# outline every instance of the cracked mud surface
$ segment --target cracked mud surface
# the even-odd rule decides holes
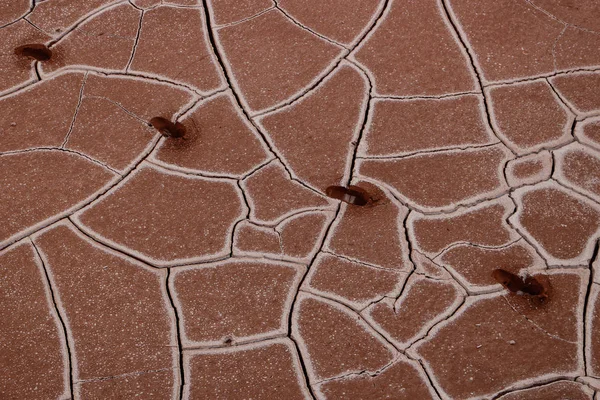
[[[425,0],[421,1],[297,0],[13,0],[0,5],[0,331],[0,399],[298,399],[359,400],[464,399],[600,399],[600,53],[600,6],[593,0]],[[496,268],[534,277],[546,288],[547,300],[507,292],[490,275]],[[356,185],[367,191],[372,201],[362,208],[326,197],[326,187]],[[184,124],[186,139],[164,138],[147,122],[158,115]],[[43,42],[54,52],[50,61],[40,62],[14,55],[15,46]]]

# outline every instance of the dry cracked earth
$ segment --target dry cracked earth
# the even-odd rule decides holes
[[[418,399],[584,400],[600,398],[600,263],[597,259],[600,224],[600,3],[592,0],[95,0],[3,0],[0,7],[0,398],[7,399]],[[547,301],[506,291],[490,275],[496,267],[537,278],[547,290]],[[363,208],[325,197],[328,185],[361,185],[375,201]],[[156,115],[180,121],[188,129],[185,139],[165,138],[147,123]],[[41,63],[13,53],[17,45],[45,42],[54,55]]]

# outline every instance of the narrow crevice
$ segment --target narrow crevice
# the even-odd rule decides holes
[[[390,272],[408,273],[407,271],[403,271],[395,270],[389,268],[385,268],[377,265],[372,264],[356,259],[346,256],[338,254],[333,251],[329,250],[321,250],[321,253],[333,256],[334,257],[339,258],[346,261],[362,265],[369,268]]]
[[[450,276],[450,280],[460,287],[464,292],[465,296],[471,296],[480,294],[482,293],[475,293],[470,290],[467,284],[466,284],[462,282],[456,277],[454,273],[452,273],[448,267],[444,265],[439,266],[437,263],[433,263],[442,269]],[[492,290],[489,292],[485,292],[486,294],[493,293],[496,291]],[[434,278],[428,277],[429,279],[433,279]]]
[[[254,338],[250,340],[245,340],[237,341],[241,338],[235,338],[235,340],[231,338],[232,342],[222,342],[215,344],[201,345],[203,344],[193,345],[183,347],[183,351],[201,351],[219,349],[230,349],[238,347],[242,347],[259,343],[267,342],[271,342],[278,339],[282,339],[286,338],[286,333],[278,333],[276,334],[268,334],[262,337]]]
[[[448,282],[456,282],[456,280],[452,278],[441,278],[430,275],[425,272],[420,272],[419,270],[415,269],[414,274],[424,278],[425,279],[432,280],[434,281],[447,283]],[[438,267],[446,272],[448,271],[443,267],[438,266]],[[465,288],[465,292],[468,293],[468,292]]]
[[[251,210],[251,208],[247,198],[247,196],[239,180],[236,183],[236,184],[241,193],[243,201],[247,209],[247,211],[243,219],[241,219],[235,222],[232,228],[230,239],[230,249],[229,255],[232,259],[234,256],[235,239],[237,230],[239,224],[243,223],[245,221],[249,221]]]
[[[284,215],[278,219],[273,221],[264,221],[254,220],[250,217],[248,221],[249,222],[256,226],[264,228],[276,228],[282,224],[286,221],[303,214],[316,213],[328,213],[333,214],[334,210],[331,208],[304,208],[299,210],[288,213]]]
[[[287,165],[285,164],[281,158],[278,158],[278,159],[282,165],[282,166],[288,175],[290,180],[293,181],[302,186],[306,189],[321,197],[325,197],[324,193],[323,193],[309,185],[299,179],[294,177],[291,171]],[[278,154],[274,153],[276,157],[279,157]]]
[[[183,393],[185,385],[185,378],[183,358],[183,348],[181,338],[180,317],[171,292],[169,284],[171,269],[167,268],[165,283],[166,287],[166,292],[175,317],[175,324],[177,340],[177,346],[179,358],[180,383],[179,396],[179,400],[183,400]]]
[[[552,91],[555,97],[564,107],[568,109],[573,116],[574,120],[571,128],[575,125],[577,118],[577,111],[574,109],[572,107],[564,97],[555,87],[550,81],[547,77],[545,80],[548,85]],[[574,131],[571,129],[571,133]]]
[[[545,386],[554,383],[562,381],[575,381],[575,378],[566,376],[560,376],[545,380],[541,382],[534,383],[523,387],[506,389],[499,392],[490,399],[492,400],[496,400],[510,393],[514,393],[527,390]]]
[[[236,183],[236,184],[240,191],[242,195],[243,201],[246,207],[247,207],[247,211],[245,217],[248,220],[250,217],[251,211],[251,207],[246,194],[243,187],[242,188],[241,182],[239,179]]]
[[[281,234],[278,230],[274,228],[274,232],[277,234],[279,247],[280,253],[282,256],[283,258],[285,255],[285,251],[284,247],[283,238]]]
[[[109,77],[112,76],[118,76],[128,78],[135,78],[143,81],[147,80],[161,83],[179,90],[183,90],[192,96],[197,96],[203,99],[208,98],[217,94],[228,90],[228,88],[220,89],[207,94],[198,92],[196,89],[181,82],[175,82],[163,77],[152,76],[136,71],[128,71],[128,72],[113,70],[104,70],[92,68],[86,68],[82,66],[68,66],[60,69],[57,73],[51,74],[47,76],[48,80],[52,79],[56,76],[68,73],[91,73],[97,75]],[[4,92],[0,93],[0,100],[23,91],[39,82],[36,80],[31,80],[19,86],[14,87]]]
[[[567,75],[582,72],[596,72],[600,71],[599,67],[593,66],[595,67],[585,67],[561,70],[556,72],[545,74],[536,75],[510,80],[504,80],[485,83],[483,87],[493,87],[508,86],[520,83],[528,82],[547,78],[548,79],[553,77]]]
[[[34,10],[36,5],[35,0],[32,0],[32,2],[28,11],[20,17],[12,21],[1,26],[0,25],[0,29],[2,29],[9,26],[19,22],[19,21],[24,20],[25,20],[30,23],[31,22],[27,20],[27,18]]]
[[[559,336],[551,333],[547,331],[530,318],[523,314],[518,311],[510,302],[506,297],[506,295],[503,295],[502,297],[510,308],[517,314],[522,317],[533,326],[548,336],[554,339],[566,342],[567,343],[574,344],[578,344],[577,341],[570,341]]]
[[[18,85],[9,89],[8,89],[0,94],[0,100],[17,95],[22,91],[26,91],[28,89],[32,86],[38,84],[40,81],[29,78],[32,79],[20,85]]]
[[[404,294],[407,287],[410,279],[416,270],[416,263],[413,258],[412,251],[413,253],[413,246],[412,242],[410,238],[408,226],[408,220],[410,215],[413,211],[409,209],[406,215],[403,219],[402,224],[404,235],[407,245],[407,257],[411,265],[411,269],[408,274],[405,280],[401,289],[395,299],[393,306],[394,315],[397,311],[396,304],[399,300]]]
[[[551,178],[550,181],[552,181],[566,190],[577,194],[596,204],[600,204],[599,200],[592,197],[588,194],[584,192],[579,188],[577,188],[565,182],[554,179]]]
[[[335,376],[331,378],[328,378],[317,381],[314,385],[321,385],[328,382],[339,380],[347,379],[353,377],[368,376],[372,378],[376,377],[385,372],[389,368],[395,364],[400,360],[400,357],[395,357],[389,362],[385,365],[377,370],[372,372],[366,370],[362,370],[358,372],[354,372],[344,373],[343,375]]]
[[[481,92],[475,91],[467,91],[463,92],[450,93],[441,95],[425,95],[405,96],[383,95],[373,95],[372,97],[375,99],[398,100],[398,101],[409,100],[441,100],[451,98],[468,96],[469,95],[474,95],[481,96]]]
[[[491,143],[478,145],[457,146],[437,149],[432,149],[420,150],[399,155],[383,155],[359,156],[358,159],[373,160],[398,160],[418,156],[426,156],[431,154],[442,153],[458,152],[471,150],[477,150],[489,148],[497,146],[502,143],[500,141]]]
[[[425,367],[423,362],[419,359],[413,358],[409,355],[407,354],[408,358],[412,359],[412,360],[417,362],[420,365],[421,369],[426,377],[429,384],[435,393],[438,399],[442,399],[443,398],[440,393],[440,389],[437,388],[432,378],[429,373]]]
[[[183,268],[191,266],[203,265],[212,264],[229,260],[233,258],[227,253],[220,257],[216,257],[213,259],[203,260],[191,261],[182,263],[159,267],[154,268],[162,269],[167,268],[171,269]]]
[[[47,35],[47,33],[32,22],[28,19],[24,17],[22,19],[32,26],[32,27],[45,35]]]
[[[131,0],[128,0],[128,3],[133,7],[138,10],[143,12],[144,10],[145,12],[145,9],[138,6]]]
[[[72,214],[66,218],[77,228],[77,230],[89,239],[97,244],[102,246],[119,254],[124,257],[127,257],[135,260],[140,263],[142,263],[146,266],[154,269],[179,268],[194,265],[209,264],[226,260],[232,257],[228,253],[222,256],[221,256],[206,260],[194,260],[172,265],[155,265],[149,261],[142,258],[133,253],[129,253],[103,240],[99,239],[88,233],[85,227],[80,223],[73,219]]]
[[[123,176],[120,172],[116,170],[104,163],[83,153],[70,149],[55,147],[38,147],[32,148],[19,150],[15,150],[0,152],[0,156],[27,153],[41,151],[56,151],[68,153],[77,155],[90,161],[91,162],[109,170],[110,172],[120,176]]]
[[[299,362],[304,380],[305,385],[312,399],[315,400],[318,398],[315,395],[311,385],[307,368],[298,344],[291,334],[289,338],[293,343],[297,353]]]
[[[198,4],[192,5],[187,5],[174,3],[162,0],[160,4],[149,9],[152,9],[157,8],[161,6],[173,8],[188,9],[201,9],[202,5]]]
[[[59,36],[49,42],[48,47],[50,48],[59,42],[68,35],[80,26],[102,13],[109,8],[116,7],[127,2],[124,0],[119,0],[114,2],[104,5],[95,9],[90,13],[86,15],[79,20],[75,23],[63,31],[61,33]]]
[[[187,91],[192,96],[209,97],[215,93],[224,90],[222,89],[206,94],[201,93],[196,89],[181,82],[172,81],[164,77],[149,75],[136,71],[109,70],[105,69],[87,68],[84,66],[67,66],[60,70],[60,74],[72,72],[89,73],[108,77],[113,76],[118,76],[128,78],[136,78],[140,80],[149,80],[158,82],[172,87],[176,89]]]
[[[149,159],[145,162],[159,168],[177,173],[178,174],[189,176],[194,178],[198,178],[215,179],[222,180],[230,182],[234,181],[238,182],[238,178],[233,176],[217,175],[213,175],[209,173],[197,171],[188,171],[181,169],[174,165],[168,163],[164,163],[159,160],[154,161]]]
[[[140,35],[141,35],[143,19],[145,12],[144,10],[141,10],[141,12],[139,23],[131,55],[126,66],[125,71],[128,72],[131,65],[135,56],[139,41]],[[140,9],[130,2],[131,5],[139,10],[140,10]]]
[[[12,21],[1,26],[0,25],[0,30],[12,25],[19,22],[21,20],[26,18],[24,17],[20,17],[17,19]]]
[[[232,257],[226,258],[229,260],[242,260],[262,261],[267,260],[289,264],[301,267],[304,269],[307,267],[306,263],[298,261],[296,261],[291,258],[285,258],[274,256],[273,254],[261,253],[250,254],[244,253],[246,254],[237,254]],[[283,336],[287,337],[287,333]],[[199,263],[195,263],[195,265]]]
[[[187,106],[181,109],[176,113],[174,114],[173,119],[176,121],[180,121],[188,119],[188,113],[190,113],[192,109],[197,108],[198,104],[210,97],[214,96],[214,93],[209,96],[205,97],[199,97],[190,102]],[[196,124],[194,120],[191,116],[190,119],[194,125]],[[221,93],[228,89],[224,89],[217,92],[217,93]],[[195,125],[196,130],[198,128]]]
[[[150,268],[155,269],[163,269],[153,265],[149,263],[143,259],[137,256],[132,254],[126,253],[116,247],[102,241],[89,234],[86,230],[80,226],[79,222],[76,221],[70,216],[66,218],[77,231],[95,244],[101,247],[106,249],[110,252],[115,252],[123,257],[132,259]]]
[[[368,97],[366,101],[366,106],[364,111],[364,115],[358,137],[355,141],[352,157],[349,170],[349,174],[348,178],[346,182],[346,186],[350,185],[354,176],[354,172],[356,165],[358,150],[360,146],[365,132],[367,128],[369,116],[371,111],[371,105],[372,99],[371,95],[373,88],[371,81],[368,79],[368,75],[364,74],[367,76],[368,86]]]
[[[232,22],[224,24],[216,25],[212,26],[216,30],[220,30],[220,29],[238,25],[256,18],[276,8],[274,5],[270,7],[259,12],[255,14],[237,21]]]
[[[413,270],[416,269],[416,263],[413,258],[413,254],[414,247],[410,237],[409,232],[408,221],[410,216],[413,211],[409,209],[402,221],[402,225],[406,242],[407,244],[407,250],[408,254],[407,254],[409,261],[412,265]]]
[[[484,203],[490,203],[500,199],[510,193],[510,189],[508,187],[495,195],[487,195],[483,197],[474,199],[468,202],[459,202],[434,211],[419,208],[418,205],[412,205],[400,199],[394,191],[389,191],[394,199],[407,208],[424,216],[429,216],[433,217],[438,216],[444,216],[454,214],[461,210],[472,208]],[[529,185],[523,185],[526,186],[534,186],[534,184]]]
[[[593,264],[598,258],[600,247],[600,239],[597,239],[593,252],[588,265],[589,269],[589,278],[584,302],[583,313],[583,345],[583,354],[584,370],[586,375],[588,375],[590,369],[588,365],[589,361],[587,358],[587,354],[586,347],[590,339],[587,334],[587,316],[591,293],[591,291],[594,281],[594,269]]]
[[[353,46],[350,47],[350,54],[356,50],[363,42],[370,33],[375,29],[386,14],[387,10],[391,7],[393,0],[383,0],[383,4],[382,4],[378,14],[372,21],[371,25],[366,29],[362,33],[356,40]]]
[[[123,176],[121,172],[100,161],[85,154],[71,149],[61,148],[56,148],[56,150],[63,152],[74,154],[75,154],[84,158],[102,167],[107,169],[111,172],[119,176]]]
[[[453,304],[454,309],[445,316],[436,322],[429,328],[427,329],[425,333],[415,338],[408,344],[406,348],[407,350],[412,347],[416,343],[422,341],[429,337],[430,337],[432,331],[441,325],[445,323],[456,315],[463,307],[465,305],[467,296],[461,296],[461,302],[456,306]]]
[[[306,279],[308,272],[315,262],[318,256],[321,252],[329,236],[332,227],[334,223],[338,217],[340,213],[341,206],[338,204],[334,217],[328,225],[326,229],[318,249],[313,256],[308,264],[307,270],[305,272],[298,285],[298,290],[293,300],[291,305],[290,310],[288,321],[288,334],[292,335],[291,334],[292,330],[292,318],[294,309],[297,301],[298,293],[303,284]]]
[[[298,21],[284,9],[279,5],[278,0],[274,0],[275,4],[275,8],[283,14],[288,20],[301,29],[306,31],[314,35],[323,40],[328,42],[333,45],[341,48],[348,49],[348,47],[336,41],[316,32],[308,27],[302,24]]]
[[[557,179],[553,176],[555,175],[557,162],[555,153],[554,152],[550,152],[551,158],[550,157],[551,166],[550,175],[550,179]]]
[[[366,305],[357,310],[357,313],[362,316],[363,316],[363,312],[366,312],[366,310],[374,306],[387,300],[391,300],[395,301],[395,298],[390,296],[386,294],[368,302]],[[406,279],[403,285],[406,285]]]
[[[342,308],[349,311],[357,316],[359,320],[369,327],[372,331],[376,333],[377,335],[373,337],[380,339],[379,340],[383,343],[387,344],[390,348],[395,350],[398,353],[404,354],[404,351],[400,349],[385,336],[380,330],[373,326],[371,322],[360,315],[360,313],[348,305],[334,298],[318,293],[303,290],[299,290],[299,292],[307,293],[315,297],[331,302],[338,304]]]
[[[68,131],[60,147],[64,148],[68,141],[74,127],[77,117],[80,108],[82,103],[84,90],[86,82],[88,77],[88,73],[87,72],[84,76],[80,90],[78,102]]]
[[[42,79],[42,78],[39,71],[39,63],[40,62],[36,61],[34,63],[33,69],[36,76],[38,82],[43,80]]]
[[[114,375],[99,377],[92,378],[83,380],[76,380],[75,384],[95,382],[102,382],[110,380],[125,378],[129,377],[142,375],[173,370],[175,368],[160,368],[162,369],[148,370],[138,371],[126,373],[118,375]]]
[[[511,222],[510,218],[518,213],[519,208],[517,202],[513,196],[513,191],[508,192],[508,197],[511,201],[513,203],[514,209],[504,220],[508,227],[509,227],[534,250],[538,257],[543,261],[546,266],[548,266],[548,261],[541,252],[532,240],[528,236],[524,234]],[[524,186],[530,186],[529,184]]]
[[[270,158],[259,164],[254,168],[246,173],[242,176],[241,176],[239,180],[242,181],[246,179],[263,168],[267,166],[274,161],[278,159],[273,155],[273,158]]]
[[[462,296],[462,302],[448,315],[437,322],[431,327],[427,330],[426,334],[422,335],[421,337],[414,340],[406,347],[405,351],[408,356],[415,351],[413,347],[418,347],[420,343],[425,341],[431,337],[433,331],[438,327],[446,323],[460,313],[461,313],[466,306],[466,302],[468,295],[466,296]],[[478,294],[471,297],[477,297],[486,296],[489,294]],[[411,356],[411,360],[415,358]]]
[[[479,248],[485,250],[499,250],[507,248],[517,243],[523,239],[519,236],[517,239],[511,240],[508,242],[497,246],[491,245],[486,245],[473,243],[466,241],[453,242],[453,243],[447,246],[437,253],[431,257],[431,260],[435,260],[441,257],[447,252],[455,247],[466,246],[464,245]]]
[[[484,110],[488,127],[498,139],[513,155],[517,155],[515,153],[505,140],[497,133],[492,122],[489,101],[485,93],[483,81],[481,74],[476,65],[474,57],[465,39],[462,37],[457,25],[458,23],[454,21],[450,12],[447,3],[448,0],[440,0],[440,4],[442,5],[442,11],[464,50],[469,60],[470,65],[476,77],[481,94],[483,97]]]
[[[317,214],[322,214],[333,213],[333,211],[329,209],[304,209],[299,211],[287,214],[282,218],[275,224],[271,224],[271,225],[275,231],[279,232],[281,226],[296,218],[300,217],[304,215]]]
[[[600,32],[590,29],[586,28],[570,23],[559,18],[545,9],[535,4],[530,0],[523,0],[528,4],[539,11],[545,14],[550,18],[560,23],[565,25],[567,27],[571,27],[583,31],[597,35],[600,35]]]
[[[311,287],[299,288],[299,292],[330,301],[350,310],[356,314],[359,315],[365,307],[358,308],[348,302],[348,304],[339,298],[336,297],[327,292],[320,291]]]
[[[99,99],[107,101],[116,106],[122,110],[127,114],[134,118],[146,126],[150,126],[150,124],[145,120],[124,107],[124,106],[117,102],[109,98],[101,96],[89,95],[87,95],[83,98],[90,99]]]
[[[552,58],[553,62],[554,72],[557,72],[558,70],[556,54],[556,47],[558,43],[566,31],[569,25],[565,25],[563,29],[559,34],[555,40],[552,47]]]
[[[345,55],[341,56],[325,70],[324,74],[318,79],[308,86],[304,88],[301,92],[294,95],[285,101],[274,106],[254,113],[250,116],[253,118],[257,118],[276,113],[285,108],[301,101],[305,97],[317,90],[317,89],[325,80],[329,79],[338,68],[345,59],[348,54],[347,52]]]
[[[508,173],[508,167],[510,162],[519,158],[516,158],[512,160],[506,160],[503,165],[502,168],[502,177],[506,186],[510,188],[509,191],[515,189],[509,184]]]
[[[34,242],[30,237],[30,241],[44,272],[45,283],[47,284],[55,312],[59,321],[63,332],[68,359],[67,361],[69,372],[69,381],[70,395],[74,397],[74,380],[73,363],[74,365],[72,346],[69,342],[69,337],[65,320],[67,318],[62,316],[58,306],[54,289],[52,286],[47,267],[36,244]]]

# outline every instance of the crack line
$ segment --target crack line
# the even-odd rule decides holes
[[[509,394],[545,386],[554,383],[562,381],[575,381],[576,378],[565,376],[561,376],[553,378],[539,382],[535,383],[522,387],[514,388],[510,388],[506,390],[501,391],[491,398],[491,400],[497,400],[506,395]]]
[[[419,150],[413,152],[409,152],[404,154],[394,155],[366,155],[358,156],[359,159],[370,160],[395,160],[417,156],[433,154],[437,153],[456,152],[456,153],[467,150],[478,150],[492,147],[497,146],[503,142],[498,141],[490,143],[478,145],[454,146],[450,147],[429,149]]]
[[[596,72],[600,71],[600,69],[596,66],[591,66],[589,67],[582,67],[570,69],[565,69],[555,72],[545,74],[533,75],[526,77],[512,79],[500,80],[486,83],[483,85],[485,88],[502,86],[509,86],[515,84],[537,80],[545,78],[551,78],[556,76],[560,76],[579,73],[580,72]]]
[[[75,384],[85,383],[92,382],[102,382],[104,381],[118,379],[126,377],[143,375],[153,373],[171,370],[177,369],[175,368],[160,368],[162,369],[148,370],[138,371],[127,373],[102,377],[97,377],[88,379],[80,380],[75,381]]]
[[[531,319],[518,311],[514,307],[508,300],[504,294],[502,297],[510,308],[518,315],[521,316],[527,321],[541,331],[547,335],[557,340],[563,341],[572,344],[580,344],[576,341],[570,341],[563,338],[559,336],[553,334],[547,331],[536,323]]]
[[[249,17],[247,17],[243,19],[229,23],[223,24],[217,24],[212,27],[216,30],[220,30],[218,29],[234,26],[249,21],[258,17],[276,8],[274,4],[273,6],[272,6],[257,13]]]
[[[169,284],[170,279],[171,269],[167,268],[165,283],[167,295],[175,317],[175,323],[177,342],[177,346],[180,376],[180,380],[179,399],[182,400],[183,398],[183,393],[185,385],[185,379],[183,357],[183,350],[181,336],[180,317],[176,306],[171,291]]]
[[[107,169],[113,173],[117,175],[122,176],[120,172],[116,170],[104,163],[88,155],[75,150],[65,148],[55,147],[37,147],[35,148],[25,149],[0,152],[0,156],[26,153],[40,151],[57,151],[74,154],[82,157],[102,167]]]
[[[83,17],[72,25],[64,30],[59,36],[52,40],[48,43],[48,47],[50,48],[59,42],[68,35],[80,26],[84,24],[90,20],[101,14],[106,10],[113,7],[117,7],[120,5],[129,2],[126,0],[117,0],[117,1],[110,3],[95,9],[91,12]]]
[[[481,96],[481,92],[477,91],[467,91],[463,92],[450,93],[441,95],[418,95],[404,96],[386,95],[382,95],[376,94],[371,96],[375,99],[403,100],[431,100],[452,98],[457,97],[461,97],[471,95],[477,95]]]
[[[278,10],[288,18],[288,20],[302,29],[336,46],[346,49],[348,49],[348,47],[338,42],[323,35],[318,33],[310,28],[302,24],[291,15],[283,8],[279,5],[278,0],[273,0],[275,4],[274,8]]]
[[[568,27],[566,24],[565,26],[555,40],[552,47],[552,55],[554,70],[555,72],[558,71],[556,53],[556,47],[561,38],[564,34],[566,31]]]
[[[141,35],[143,19],[145,12],[145,10],[141,10],[140,20],[139,21],[138,28],[131,55],[126,66],[125,71],[128,72],[131,65],[135,56],[140,37]],[[138,7],[133,6],[136,8]]]
[[[83,99],[84,88],[87,80],[88,76],[89,73],[86,73],[83,78],[83,81],[80,90],[78,102],[68,131],[65,137],[63,142],[60,147],[64,148],[68,141],[74,127],[79,110]]]
[[[578,113],[570,104],[567,100],[551,82],[549,78],[547,77],[543,79],[547,82],[547,83],[551,89],[554,94],[555,98],[566,108],[573,114],[574,120],[573,124],[575,124],[577,119]]]
[[[583,313],[583,344],[582,342],[583,350],[583,354],[584,370],[586,375],[590,374],[589,373],[589,369],[586,349],[589,339],[587,333],[587,316],[591,293],[591,291],[594,281],[594,271],[593,264],[598,258],[600,247],[600,239],[597,239],[592,256],[589,262],[589,279],[588,283],[584,302]]]
[[[69,343],[70,342],[66,323],[65,322],[66,318],[61,315],[57,302],[55,292],[51,284],[51,282],[47,267],[38,248],[30,236],[29,239],[36,254],[36,257],[41,264],[44,275],[45,282],[48,287],[55,312],[62,328],[68,357],[67,361],[69,372],[69,381],[70,395],[74,397],[74,389],[73,354],[71,348],[74,345]]]
[[[524,0],[527,4],[548,16],[550,18],[562,24],[566,27],[572,27],[576,29],[597,35],[599,36],[600,32],[595,31],[590,29],[581,27],[577,25],[567,22],[557,17],[553,14],[541,7],[535,4],[530,0]]]

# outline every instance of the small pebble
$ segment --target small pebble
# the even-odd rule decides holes
[[[511,345],[513,345],[517,343],[513,340],[510,340],[509,343]]]
[[[13,127],[17,125],[16,122],[12,122],[10,125]]]
[[[478,345],[477,348],[478,349],[482,347],[482,345]]]

